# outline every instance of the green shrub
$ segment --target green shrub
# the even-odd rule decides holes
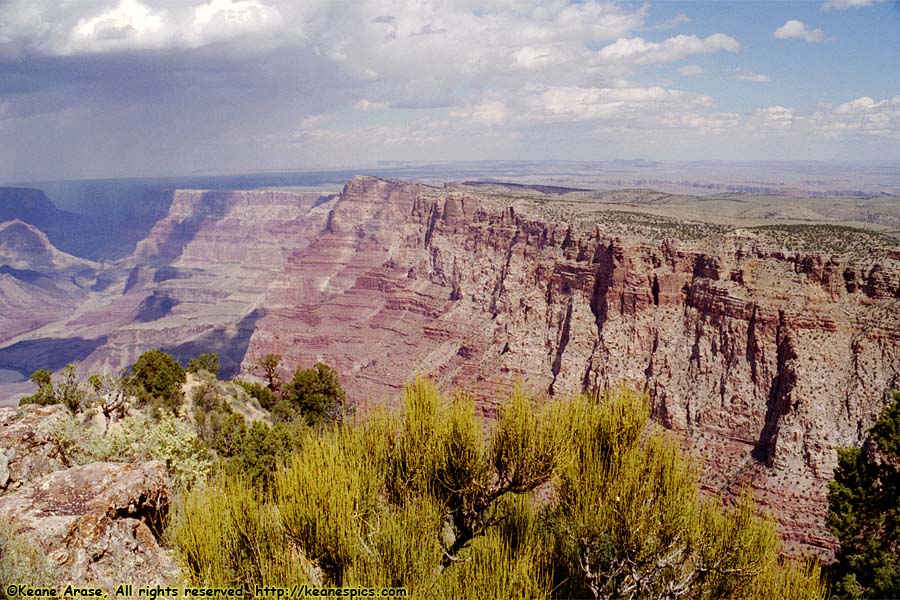
[[[192,426],[166,412],[157,418],[141,415],[127,417],[112,425],[104,435],[72,419],[63,422],[50,434],[68,464],[79,465],[99,461],[124,462],[139,462],[158,460],[165,464],[167,472],[177,486],[189,487],[206,479],[212,470],[212,459],[206,445],[197,436]]]
[[[162,410],[176,415],[184,400],[182,386],[186,380],[185,371],[173,357],[159,349],[154,349],[143,353],[131,367],[130,371],[137,393],[142,405],[150,405],[156,412]]]
[[[232,381],[245,390],[249,395],[257,400],[263,409],[271,411],[278,401],[278,396],[266,385],[239,379],[236,379]]]
[[[43,405],[51,405],[57,403],[52,382],[52,372],[45,369],[40,369],[31,374],[30,379],[34,384],[38,386],[38,391],[32,395],[22,397],[19,402],[20,405],[32,404]]]
[[[73,415],[84,409],[87,395],[87,386],[77,381],[75,368],[75,364],[69,364],[58,373],[57,381],[53,383],[51,371],[41,369],[31,374],[31,381],[40,387],[34,395],[24,397],[20,400],[19,405],[32,404],[45,405],[62,404],[66,406]]]
[[[306,420],[309,425],[319,425],[339,420],[343,415],[346,394],[340,385],[336,372],[328,366],[322,363],[317,363],[314,367],[307,369],[297,368],[294,373],[292,380],[283,386],[282,400],[289,402]]]
[[[220,395],[217,384],[211,381],[205,381],[193,389],[191,394],[192,418],[197,436],[210,447],[219,451],[228,450],[240,442],[226,439],[226,435],[242,435],[243,416],[235,414],[226,399]],[[229,451],[225,456],[231,456]]]
[[[900,491],[900,392],[894,392],[893,401],[870,430],[868,442],[864,448],[839,449],[835,478],[829,485],[828,499],[829,509],[827,523],[841,544],[831,571],[837,596],[849,598],[882,597],[900,597]]]
[[[221,364],[218,355],[214,353],[205,353],[199,355],[199,357],[190,359],[187,366],[187,372],[193,373],[197,373],[201,371],[205,371],[215,377],[217,376],[221,368]]]
[[[237,447],[226,464],[226,468],[229,473],[242,476],[253,485],[265,490],[269,488],[278,467],[292,452],[300,448],[306,429],[302,426],[295,426],[291,424],[280,424],[270,426],[260,421],[254,421],[249,427],[235,428],[234,443]]]

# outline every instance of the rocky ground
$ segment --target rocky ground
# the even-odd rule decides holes
[[[54,431],[72,417],[62,405],[43,407],[31,406],[18,409],[0,408],[0,513],[19,543],[38,548],[38,558],[23,575],[51,577],[52,581],[44,579],[15,582],[33,585],[99,585],[111,588],[121,583],[123,576],[136,585],[164,585],[177,579],[180,572],[169,552],[162,547],[160,538],[169,501],[169,482],[164,465],[158,461],[133,464],[100,462],[72,466]]]

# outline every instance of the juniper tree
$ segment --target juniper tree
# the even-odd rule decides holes
[[[855,598],[875,597],[884,598],[900,597],[900,392],[893,392],[893,401],[870,430],[868,438],[862,448],[845,448],[838,451],[838,463],[828,493],[829,510],[827,524],[841,543],[831,570],[835,585],[835,593],[838,597]]]
[[[142,404],[149,404],[155,409],[164,409],[175,415],[182,404],[184,399],[182,386],[186,380],[185,371],[177,361],[169,354],[159,349],[153,349],[143,353],[131,367],[130,371],[138,397]]]

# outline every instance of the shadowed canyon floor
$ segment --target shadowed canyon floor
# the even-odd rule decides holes
[[[897,197],[797,199],[733,195],[681,196],[643,190],[597,192],[496,184],[429,186],[362,177],[347,184],[340,195],[270,191],[176,191],[169,209],[127,259],[97,264],[64,255],[24,223],[0,226],[0,250],[7,269],[0,274],[0,306],[24,316],[0,320],[0,370],[22,372],[56,367],[63,348],[83,373],[124,368],[146,349],[160,346],[184,357],[208,351],[220,352],[225,375],[235,374],[269,351],[284,354],[284,371],[323,360],[337,369],[350,398],[361,406],[394,402],[402,382],[418,372],[477,394],[486,415],[494,410],[493,398],[520,380],[539,393],[563,393],[624,382],[650,392],[657,421],[680,433],[705,465],[706,488],[732,495],[749,485],[763,504],[774,511],[790,544],[827,553],[832,546],[823,526],[825,485],[835,464],[835,447],[859,443],[900,378],[900,212]],[[0,397],[12,398],[30,386],[3,376]]]

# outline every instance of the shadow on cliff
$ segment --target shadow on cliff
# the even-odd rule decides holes
[[[776,440],[781,420],[791,409],[791,393],[796,381],[796,374],[792,366],[792,362],[797,356],[791,342],[790,336],[785,333],[784,313],[780,311],[778,328],[776,333],[777,347],[777,360],[775,376],[772,381],[769,392],[764,426],[756,445],[751,456],[760,463],[770,467],[773,466]]]
[[[147,257],[153,266],[165,266],[179,257],[187,246],[194,238],[204,223],[209,220],[216,220],[225,216],[229,208],[229,191],[205,191],[188,218],[174,223],[172,230],[166,237],[159,246],[156,255]]]
[[[240,365],[247,351],[251,337],[257,321],[266,315],[266,311],[262,309],[257,309],[249,313],[233,326],[221,326],[188,342],[162,349],[174,356],[180,363],[184,364],[203,353],[214,353],[218,354],[221,366],[218,378],[229,379],[240,373]]]
[[[0,349],[0,368],[18,371],[27,377],[33,372],[40,369],[58,371],[70,363],[82,360],[107,341],[105,336],[92,339],[78,338],[44,338],[22,341],[5,348]]]

